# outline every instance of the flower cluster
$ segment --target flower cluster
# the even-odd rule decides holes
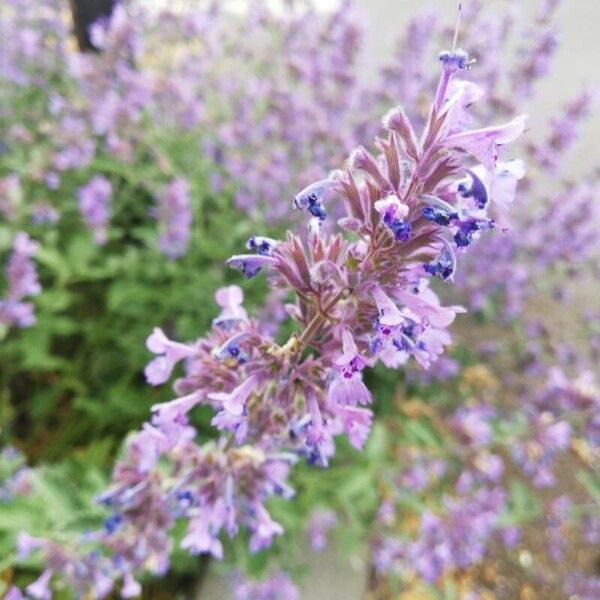
[[[413,357],[425,369],[437,360],[451,340],[448,329],[463,307],[442,305],[428,283],[433,275],[450,282],[456,270],[458,252],[495,224],[486,214],[490,203],[510,201],[506,187],[497,183],[504,177],[519,179],[498,165],[500,147],[524,133],[524,117],[483,129],[465,129],[465,95],[473,96],[473,87],[455,79],[471,62],[462,49],[440,53],[442,72],[426,126],[419,138],[402,108],[391,110],[382,121],[387,135],[376,140],[377,157],[361,146],[351,153],[346,169],[303,189],[293,198],[293,207],[312,217],[307,236],[290,233],[281,241],[255,236],[248,241],[250,253],[233,256],[227,263],[250,277],[266,271],[273,287],[293,292],[296,300],[285,309],[298,328],[283,345],[277,343],[244,311],[242,291],[236,285],[218,291],[215,299],[221,308],[208,335],[189,344],[172,341],[158,327],[147,340],[148,349],[157,355],[145,371],[150,384],[166,382],[178,362],[184,360],[185,374],[175,382],[176,399],[153,406],[151,421],[128,441],[126,455],[115,467],[113,487],[99,499],[113,512],[99,538],[112,552],[111,577],[128,582],[129,573],[144,569],[161,574],[168,568],[171,530],[178,518],[188,522],[182,546],[193,554],[223,555],[222,534],[234,537],[243,526],[248,532],[251,553],[270,546],[284,530],[270,515],[264,503],[274,495],[291,498],[294,492],[286,482],[289,469],[299,458],[326,468],[335,451],[335,437],[345,435],[352,446],[361,450],[372,426],[371,393],[363,381],[363,371],[379,362],[396,369]],[[212,423],[221,434],[217,441],[198,445],[188,415],[201,403],[216,411]],[[348,236],[332,231],[327,222],[327,206],[337,195],[342,198],[347,214],[337,222]]]
[[[597,168],[575,181],[565,173],[567,156],[580,136],[583,121],[590,115],[597,95],[593,89],[575,91],[572,99],[555,111],[548,124],[549,134],[541,139],[528,139],[522,151],[530,172],[526,175],[520,163],[513,160],[498,168],[509,175],[494,184],[511,195],[515,178],[521,179],[529,201],[517,211],[507,212],[501,202],[490,208],[500,230],[477,250],[465,256],[465,268],[456,277],[456,287],[469,297],[469,306],[477,309],[490,308],[491,301],[499,300],[500,309],[506,317],[523,316],[523,308],[536,292],[561,276],[554,291],[560,296],[567,296],[575,281],[583,279],[596,268],[600,258],[597,237],[592,232],[597,221],[598,203],[593,200],[598,192]],[[475,88],[462,97],[470,111],[485,119],[514,114],[517,107],[535,98],[539,81],[547,75],[557,46],[557,28],[554,17],[561,1],[541,1],[529,24],[518,18],[521,7],[512,1],[503,12],[490,10],[484,2],[477,0],[463,5],[462,36],[468,41],[472,56],[477,60],[476,81],[485,88],[487,102],[469,106],[480,99]],[[451,39],[452,31],[439,21],[431,10],[425,9],[415,16],[398,44],[395,60],[381,69],[381,89],[367,94],[367,103],[390,102],[398,94],[413,100],[407,105],[415,111],[408,114],[415,123],[427,118],[421,100],[435,85],[435,75],[424,62],[433,43]],[[516,43],[516,58],[510,68],[497,58],[512,54],[507,48]],[[490,182],[482,178],[485,187],[488,191]]]
[[[166,187],[159,199],[159,204],[156,210],[156,216],[160,223],[159,246],[165,255],[171,258],[176,258],[185,254],[189,240],[192,221],[192,214],[189,193],[189,184],[183,178],[177,178]]]
[[[74,53],[70,48],[63,18],[65,0],[11,0],[0,14],[0,29],[8,40],[0,65],[0,87],[8,100],[0,113],[8,131],[4,149],[37,156],[30,179],[50,191],[67,193],[72,174],[84,170],[94,176],[79,192],[83,221],[92,228],[97,242],[103,244],[110,217],[106,197],[112,195],[98,183],[113,173],[124,173],[113,163],[144,164],[158,178],[157,187],[171,186],[196,172],[168,154],[165,131],[186,140],[187,152],[196,155],[216,194],[232,192],[238,208],[253,216],[265,216],[273,221],[289,220],[289,213],[280,201],[282,195],[291,193],[290,181],[302,186],[325,175],[357,142],[360,111],[356,63],[361,34],[349,2],[343,2],[331,13],[320,11],[313,0],[288,1],[285,11],[278,12],[261,3],[250,3],[247,14],[239,15],[232,2],[197,1],[182,11],[116,3],[111,17],[94,24],[89,31],[98,53]],[[157,211],[160,228],[158,246],[171,258],[185,253],[190,208],[180,182],[172,194],[165,190]],[[35,87],[40,99],[23,115],[17,110],[30,85]],[[37,130],[27,121],[44,124]],[[175,48],[166,57],[164,47]],[[260,160],[256,160],[256,148],[261,148]]]
[[[412,446],[406,438],[396,442],[401,464],[382,468],[380,485],[384,491],[371,539],[373,565],[378,576],[399,577],[405,583],[415,579],[433,584],[483,563],[497,543],[510,550],[518,546],[522,550],[531,543],[531,526],[541,531],[547,546],[547,559],[556,563],[556,572],[549,576],[542,562],[530,574],[540,581],[559,586],[574,579],[564,576],[569,567],[563,563],[566,550],[575,540],[583,546],[598,543],[597,509],[594,503],[582,501],[581,492],[573,492],[573,496],[557,493],[568,486],[570,494],[575,481],[592,481],[598,445],[597,423],[600,410],[597,381],[589,371],[570,378],[563,366],[542,371],[536,376],[531,372],[523,390],[508,381],[502,385],[503,395],[510,389],[522,406],[513,407],[514,400],[495,398],[497,385],[483,367],[464,371],[458,390],[469,396],[467,385],[474,385],[485,402],[464,404],[451,413],[423,405],[422,410],[433,427],[438,444]],[[587,468],[575,475],[564,468],[573,451]],[[516,477],[512,463],[523,470],[524,479]],[[531,482],[540,492],[528,491],[523,481]],[[412,409],[413,420],[419,418],[418,412]],[[539,386],[539,376],[547,380]],[[533,395],[529,387],[539,391]]]
[[[4,297],[0,301],[0,323],[7,326],[15,325],[19,327],[29,327],[35,323],[34,307],[32,303],[25,300],[29,297],[38,295],[41,291],[36,268],[32,258],[38,250],[39,245],[24,232],[18,232],[14,239],[12,250],[6,269],[7,281],[7,287]]]
[[[94,239],[97,244],[104,244],[107,240],[106,226],[109,220],[110,214],[110,202],[112,194],[112,185],[105,177],[97,175],[92,178],[89,183],[79,189],[78,194],[81,213],[87,225],[93,233]]]

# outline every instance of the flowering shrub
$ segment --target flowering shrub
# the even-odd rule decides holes
[[[249,29],[225,3],[198,2],[185,12],[154,11],[147,5],[117,5],[111,19],[93,25],[91,35],[101,53],[74,53],[68,36],[67,0],[10,0],[0,10],[0,28],[4,43],[0,69],[0,122],[4,135],[0,155],[0,253],[8,273],[0,289],[3,356],[1,425],[25,446],[30,457],[61,458],[75,446],[90,449],[90,460],[106,465],[125,433],[138,425],[152,403],[139,376],[146,358],[143,341],[154,321],[182,336],[194,324],[211,322],[206,308],[215,288],[231,278],[215,267],[223,257],[242,245],[259,223],[282,217],[280,195],[292,192],[291,182],[326,176],[325,157],[335,165],[354,144],[352,128],[343,126],[352,106],[353,62],[359,33],[346,5],[330,15],[317,12],[310,2],[298,2],[283,14],[255,6]],[[251,305],[263,294],[255,285],[248,299]],[[253,159],[256,146],[265,150],[260,162]],[[313,128],[298,127],[300,113]],[[24,249],[23,234],[31,238],[30,251]],[[39,272],[40,289],[33,281],[33,269]],[[278,55],[279,67],[264,69]],[[234,71],[244,72],[248,78],[231,78]],[[239,207],[252,215],[241,221]],[[338,138],[328,132],[335,121]]]
[[[472,164],[475,160],[493,181],[497,176],[499,148],[524,133],[525,117],[483,129],[465,129],[465,95],[472,91],[453,76],[471,65],[468,53],[455,49],[440,54],[442,71],[430,114],[420,140],[403,110],[398,107],[384,117],[385,138],[378,138],[379,159],[360,146],[348,158],[348,169],[310,185],[294,196],[293,207],[313,217],[306,240],[289,232],[285,241],[253,236],[247,246],[257,253],[234,255],[227,263],[250,278],[265,270],[272,274],[272,285],[292,291],[296,299],[286,310],[298,328],[281,346],[261,331],[258,323],[249,319],[241,305],[243,297],[240,287],[221,288],[215,298],[221,309],[208,336],[188,345],[172,341],[157,327],[147,341],[147,348],[158,356],[146,368],[147,379],[154,385],[167,381],[176,363],[185,359],[186,374],[175,383],[178,399],[154,405],[152,421],[128,442],[125,455],[114,471],[114,487],[100,498],[113,512],[98,540],[113,552],[113,561],[75,556],[49,542],[36,541],[23,552],[41,548],[48,568],[27,590],[43,596],[54,572],[66,574],[72,588],[104,595],[110,588],[109,580],[123,578],[123,596],[135,595],[140,590],[130,577],[141,568],[164,574],[169,566],[170,533],[178,517],[188,523],[180,545],[193,554],[207,553],[223,558],[222,531],[234,538],[242,526],[248,531],[251,554],[269,546],[284,530],[270,515],[264,503],[270,496],[292,497],[286,476],[299,455],[325,468],[335,451],[334,437],[345,435],[352,446],[361,450],[372,426],[371,393],[361,378],[363,370],[380,362],[394,369],[413,357],[426,369],[452,340],[447,330],[463,307],[443,307],[429,286],[428,275],[452,281],[457,261],[454,248],[466,248],[483,231],[495,227],[486,213],[489,198],[478,191],[481,184]],[[217,411],[211,423],[222,433],[218,439],[198,446],[187,413],[203,402]],[[345,238],[328,230],[326,204],[334,193],[343,197],[347,215],[338,221],[342,229],[353,234]],[[471,185],[456,184],[463,172],[469,176]],[[504,192],[496,201],[511,201]]]
[[[593,176],[543,200],[540,175],[560,177],[561,158],[576,138],[577,123],[588,113],[594,95],[582,92],[553,122],[547,140],[523,144],[524,161],[500,159],[526,129],[525,117],[512,117],[534,91],[534,80],[546,74],[556,42],[550,19],[557,2],[544,2],[514,70],[500,60],[515,22],[488,16],[483,2],[472,2],[463,12],[465,48],[439,53],[441,73],[430,77],[428,41],[453,36],[429,13],[416,17],[400,45],[401,59],[383,70],[383,85],[378,90],[358,90],[352,71],[359,38],[346,3],[327,19],[303,2],[290,2],[282,16],[262,8],[251,10],[247,37],[233,14],[217,9],[153,16],[117,8],[110,22],[95,25],[91,35],[102,53],[66,61],[23,61],[39,50],[35,36],[6,55],[21,57],[6,70],[16,88],[28,85],[31,66],[46,84],[58,70],[63,87],[42,107],[50,136],[42,142],[15,124],[0,208],[17,234],[7,268],[9,284],[0,311],[4,325],[32,325],[31,297],[40,292],[32,255],[41,267],[40,323],[28,333],[11,331],[17,349],[61,327],[63,338],[73,326],[44,316],[44,295],[53,311],[59,305],[47,281],[72,284],[111,281],[107,299],[123,294],[113,314],[136,320],[136,339],[123,344],[125,325],[111,339],[99,319],[98,338],[136,356],[130,373],[139,373],[139,332],[153,309],[145,378],[152,387],[167,383],[177,371],[174,400],[152,404],[150,420],[128,437],[107,489],[93,468],[85,475],[86,494],[97,492],[98,506],[75,493],[64,499],[60,481],[81,477],[64,465],[41,472],[24,468],[17,453],[5,451],[0,467],[6,471],[1,497],[14,521],[42,515],[10,539],[15,548],[4,563],[42,569],[38,579],[24,581],[26,595],[42,599],[63,591],[103,598],[116,589],[124,597],[140,596],[145,577],[192,566],[185,554],[234,563],[233,592],[235,598],[298,598],[299,591],[282,568],[297,572],[302,536],[316,553],[323,550],[331,536],[369,546],[372,590],[386,598],[405,588],[462,598],[520,592],[486,574],[495,547],[524,568],[528,580],[585,598],[593,597],[599,582],[565,563],[571,544],[598,542],[597,469],[600,393],[587,354],[523,312],[535,293],[554,283],[555,296],[564,296],[565,270],[576,283],[598,258],[593,221],[597,183]],[[207,265],[243,239],[247,248],[226,262],[248,279],[266,275],[271,293],[260,310],[235,283],[218,288],[210,317],[204,304],[224,278],[212,270],[196,279],[199,261]],[[257,234],[256,224],[219,203],[230,195],[247,216],[291,220],[289,203],[280,200],[294,184],[295,232]],[[465,332],[463,308],[440,300],[454,291],[488,316],[499,306],[504,332],[486,336],[486,325],[471,319]],[[14,177],[15,153],[44,147],[51,158],[35,158],[39,175]],[[114,389],[124,431],[140,414],[127,406],[127,376]],[[31,195],[70,190],[73,205],[23,201],[23,181]],[[548,554],[534,562],[527,546],[531,526],[543,532]],[[355,147],[342,170],[329,171],[349,149],[377,132],[373,148]],[[190,166],[188,141],[208,154],[206,164]],[[111,454],[100,444],[80,462],[84,467]],[[387,111],[381,123],[369,117],[374,106],[387,108],[401,97],[403,105]],[[205,239],[215,233],[233,233],[216,252]],[[226,63],[237,73],[240,59],[248,66],[248,79],[231,79]],[[197,326],[211,323],[205,336],[185,343]],[[31,217],[40,247],[22,231]],[[518,184],[532,208],[513,202]],[[157,48],[168,42],[173,49],[163,63]],[[78,400],[95,419],[104,411]],[[156,283],[173,289],[157,300]],[[76,306],[92,307],[90,296],[81,296]],[[458,334],[450,357],[450,325]],[[114,258],[126,247],[122,271]],[[73,299],[58,309],[73,315]],[[197,48],[179,46],[200,36]],[[18,587],[11,587],[7,597],[21,598]],[[198,298],[198,311],[190,310],[190,298]],[[32,374],[41,367],[33,351]],[[197,90],[188,81],[211,83]],[[234,55],[226,49],[243,39]],[[211,223],[209,207],[220,209]],[[60,33],[58,18],[49,29]]]

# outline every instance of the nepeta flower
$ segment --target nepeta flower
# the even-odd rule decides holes
[[[24,232],[18,232],[14,239],[12,251],[6,270],[8,283],[4,298],[0,300],[0,323],[22,327],[29,327],[35,323],[34,308],[32,303],[22,301],[28,297],[38,295],[42,290],[39,282],[35,265],[31,259],[39,250],[39,245]]]
[[[361,372],[368,363],[359,353],[351,333],[346,329],[342,332],[343,354],[334,360],[334,368],[336,376],[329,386],[327,399],[332,406],[343,406],[347,405],[354,406],[358,404],[371,404],[371,394],[362,380]]]
[[[327,190],[334,188],[339,184],[333,180],[322,180],[314,183],[306,187],[293,198],[293,207],[299,210],[307,212],[321,221],[325,220],[327,214],[322,203],[323,198]]]
[[[258,254],[259,255],[236,255],[227,260],[227,265],[230,267],[241,270],[245,277],[251,278],[257,275],[263,267],[275,264],[276,260],[272,257]]]
[[[51,600],[52,594],[49,584],[53,574],[53,569],[46,568],[37,580],[27,586],[26,590],[27,594],[38,600]]]
[[[155,214],[159,222],[160,231],[158,244],[163,253],[170,258],[177,258],[185,254],[189,243],[192,214],[189,185],[184,178],[176,178],[168,184],[160,196]]]
[[[293,333],[280,344],[244,312],[240,288],[232,286],[215,294],[220,311],[207,334],[189,345],[171,341],[157,328],[146,343],[157,356],[145,370],[151,384],[167,381],[177,361],[184,359],[184,374],[175,383],[176,399],[153,406],[153,420],[131,437],[113,475],[114,487],[101,498],[115,517],[99,535],[103,545],[126,566],[117,574],[109,568],[113,580],[146,567],[161,575],[168,567],[176,521],[188,523],[182,545],[192,553],[209,553],[220,559],[223,552],[222,536],[235,536],[243,527],[248,532],[250,553],[269,547],[284,530],[267,511],[266,502],[275,495],[289,500],[294,494],[287,481],[290,468],[300,457],[326,468],[336,449],[336,438],[343,434],[357,450],[365,446],[374,413],[363,406],[373,401],[360,372],[380,361],[393,369],[414,358],[425,369],[437,360],[451,340],[448,328],[463,308],[443,305],[428,285],[428,271],[450,280],[457,260],[448,247],[468,245],[476,233],[494,225],[486,210],[456,193],[465,172],[477,172],[476,158],[491,173],[495,173],[498,146],[514,139],[524,129],[524,118],[496,128],[454,132],[465,120],[465,103],[450,130],[444,128],[446,103],[452,78],[471,63],[464,51],[442,53],[442,69],[435,99],[419,138],[403,110],[394,110],[383,122],[390,127],[376,141],[377,157],[360,145],[349,157],[347,170],[303,188],[294,198],[293,206],[314,218],[308,233],[289,234],[281,242],[254,236],[248,246],[259,253],[232,256],[226,263],[251,278],[268,266],[271,286],[294,297],[285,310],[294,323]],[[405,550],[417,571],[432,580],[450,566],[467,567],[481,557],[485,540],[495,528],[506,497],[494,488],[481,488],[473,498],[447,501],[450,519],[424,514],[420,540]],[[217,439],[198,443],[188,413],[199,404],[215,409],[212,424],[220,430]],[[346,237],[332,226],[319,226],[327,217],[323,202],[326,195],[340,199],[353,235]],[[114,33],[129,39],[127,21],[119,17]],[[463,96],[471,93],[465,84]],[[271,118],[262,127],[271,128]]]
[[[196,349],[192,346],[176,342],[169,340],[161,329],[156,327],[147,339],[146,344],[147,348],[153,353],[159,355],[148,364],[145,369],[146,380],[152,385],[159,385],[165,382],[169,379],[176,364],[183,359],[191,357],[196,353]]]
[[[80,211],[88,227],[92,230],[95,242],[101,245],[107,242],[107,232],[106,227],[110,217],[110,203],[113,191],[112,185],[108,179],[101,175],[96,175],[84,186],[78,189],[78,194]]]
[[[233,416],[241,416],[245,409],[245,404],[249,396],[254,392],[258,392],[257,387],[259,381],[256,376],[251,376],[229,393],[221,392],[209,393],[208,398],[214,401],[221,403],[224,410]]]
[[[218,325],[226,328],[230,328],[240,321],[248,321],[248,314],[242,305],[243,301],[243,292],[241,288],[236,285],[220,288],[215,294],[215,301],[222,309],[221,313],[213,320],[213,325]]]

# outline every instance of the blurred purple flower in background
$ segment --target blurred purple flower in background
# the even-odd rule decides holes
[[[104,245],[107,241],[107,226],[110,218],[113,189],[112,185],[108,179],[101,175],[96,175],[84,186],[79,188],[78,193],[80,212],[86,224],[92,231],[95,243],[99,245]]]

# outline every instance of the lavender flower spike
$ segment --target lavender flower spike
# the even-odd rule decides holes
[[[148,364],[145,369],[145,375],[148,382],[152,385],[160,385],[168,380],[176,363],[185,358],[193,357],[197,350],[192,346],[176,342],[169,340],[161,329],[156,327],[147,339],[146,344],[147,348],[152,352],[159,355]]]
[[[189,183],[184,178],[176,178],[168,184],[159,198],[159,202],[156,212],[160,227],[159,246],[163,253],[170,258],[177,258],[185,254],[189,241],[193,215],[191,207]]]
[[[332,406],[343,406],[347,405],[354,406],[358,404],[370,404],[372,400],[370,392],[362,380],[361,372],[368,363],[359,353],[351,333],[346,329],[342,332],[343,348],[343,354],[334,360],[334,370],[337,376],[330,384],[328,392],[328,403]]]
[[[13,249],[7,267],[8,288],[5,298],[0,300],[0,324],[15,325],[22,327],[28,327],[36,323],[32,303],[22,301],[25,297],[38,295],[41,291],[41,287],[39,283],[35,265],[30,258],[35,255],[39,248],[38,243],[34,241],[24,232],[17,232],[13,244]]]
[[[498,157],[499,147],[516,139],[524,133],[527,117],[526,115],[522,115],[505,124],[477,130],[471,130],[451,135],[446,138],[444,145],[449,148],[456,148],[472,155],[484,165],[488,171],[494,172]]]
[[[92,230],[95,242],[99,245],[105,244],[107,240],[107,233],[106,228],[110,215],[110,202],[113,191],[112,185],[108,179],[101,175],[96,175],[84,186],[79,188],[78,192],[80,211],[88,227]]]

